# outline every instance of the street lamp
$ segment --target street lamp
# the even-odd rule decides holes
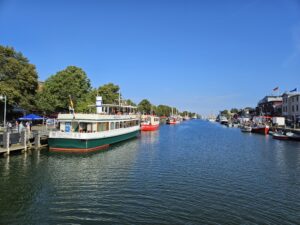
[[[0,100],[4,100],[4,118],[3,123],[4,121],[4,128],[6,125],[6,105],[7,97],[3,95],[0,95]]]

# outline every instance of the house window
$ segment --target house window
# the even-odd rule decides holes
[[[294,112],[294,104],[292,107],[292,112]]]
[[[298,105],[296,105],[296,110],[298,113]]]

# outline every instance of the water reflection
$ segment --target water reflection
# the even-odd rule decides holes
[[[141,142],[144,144],[155,144],[159,142],[159,137],[160,131],[159,129],[155,131],[145,132],[141,132]]]
[[[157,132],[144,132],[137,138],[114,145],[107,151],[82,154],[70,154],[50,152],[46,150],[29,152],[0,159],[0,216],[1,224],[100,224],[104,223],[113,224],[239,224],[295,224],[299,221],[300,177],[300,144],[295,142],[280,142],[267,136],[241,133],[238,129],[231,129],[200,121],[190,121],[174,126],[161,126]]]

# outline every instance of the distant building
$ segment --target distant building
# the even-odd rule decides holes
[[[283,103],[282,96],[266,96],[261,100],[259,101],[257,106],[256,109],[256,113],[257,115],[274,116],[281,116],[282,112],[282,105]]]
[[[255,108],[247,107],[239,111],[239,116],[242,117],[250,118],[251,117],[256,116],[256,110]]]
[[[300,92],[288,92],[284,93],[282,97],[283,97],[282,114],[287,119],[293,122],[299,123],[300,119]]]

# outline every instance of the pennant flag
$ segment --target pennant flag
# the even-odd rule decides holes
[[[279,87],[276,87],[272,90],[275,91],[279,90]]]
[[[292,90],[289,91],[292,92],[297,92],[297,88],[296,88]]]
[[[70,103],[69,108],[74,109],[74,105],[72,100],[71,95],[69,95]]]
[[[70,113],[74,114],[73,115],[73,119],[75,119],[75,114],[74,105],[70,94],[69,96],[70,104],[69,105],[69,109]]]

